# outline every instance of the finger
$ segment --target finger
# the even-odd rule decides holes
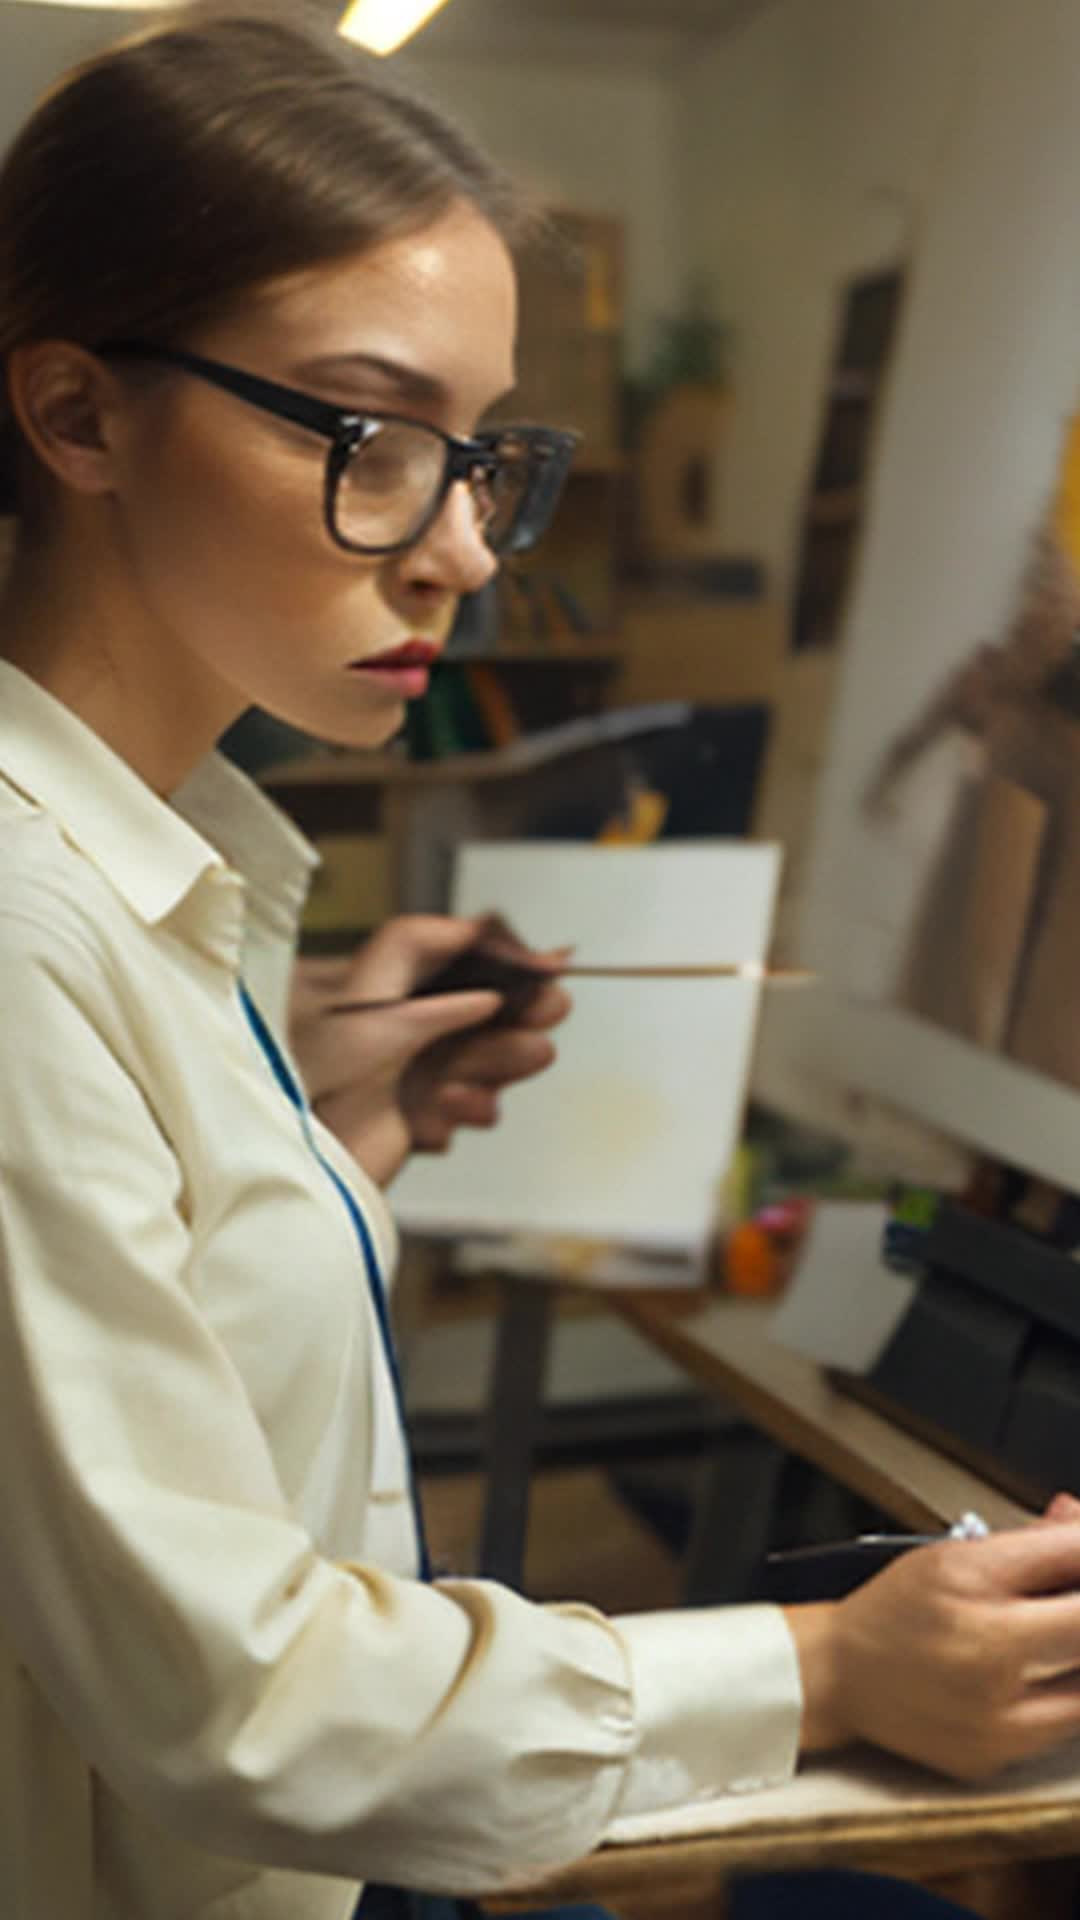
[[[575,951],[574,944],[569,944],[547,949],[541,949],[531,946],[502,914],[496,911],[484,915],[478,923],[480,938],[494,945],[508,958],[517,959],[535,969],[557,972],[567,965]]]
[[[1067,1673],[1080,1674],[1080,1595],[1073,1592],[1010,1603],[1007,1610],[1007,1621],[1010,1643],[1021,1663],[1021,1672],[1026,1683],[1041,1681]]]
[[[1045,1595],[1080,1588],[1080,1521],[1063,1521],[1052,1526],[1031,1525],[994,1534],[985,1539],[952,1543],[947,1551],[970,1555],[972,1569],[976,1566],[975,1555],[980,1556],[979,1572],[988,1576],[992,1583],[1016,1595]]]
[[[1080,1699],[1064,1695],[1048,1694],[1044,1700],[1035,1694],[1010,1708],[1004,1718],[972,1734],[953,1729],[945,1752],[930,1750],[910,1755],[962,1782],[984,1786],[997,1783],[1004,1770],[1033,1762],[1073,1743],[1080,1732]]]
[[[556,1056],[556,1049],[544,1034],[532,1034],[519,1029],[512,1029],[483,1034],[461,1043],[452,1054],[452,1077],[454,1082],[497,1087],[529,1078],[550,1066]]]
[[[386,999],[405,996],[449,960],[465,950],[478,939],[481,922],[474,918],[444,915],[414,914],[397,916],[377,931],[360,949],[350,967],[346,983],[348,995],[355,998]]]
[[[475,1128],[490,1128],[497,1124],[499,1117],[499,1105],[495,1091],[490,1088],[453,1082],[439,1090],[438,1105],[443,1118],[453,1126],[467,1126]]]
[[[349,956],[299,955],[294,963],[294,980],[303,985],[318,989],[334,989],[347,979],[354,960]]]
[[[1080,1499],[1065,1491],[1058,1491],[1049,1502],[1041,1518],[1046,1521],[1057,1522],[1075,1521],[1080,1520]]]
[[[514,1026],[535,1031],[549,1029],[564,1020],[573,1009],[573,1001],[569,993],[562,987],[553,984],[543,988],[529,1000],[515,1019]]]
[[[430,1110],[412,1127],[411,1142],[413,1150],[436,1154],[446,1153],[452,1142],[455,1130],[454,1122]]]
[[[554,974],[559,972],[569,965],[576,950],[572,943],[554,948],[543,950],[532,948],[525,949],[530,964],[538,969],[549,971]]]
[[[382,1015],[391,1019],[402,1050],[402,1059],[407,1062],[424,1050],[474,1027],[482,1026],[494,1018],[503,1004],[501,995],[491,991],[483,990],[410,998]],[[373,1019],[381,1016],[374,1011],[355,1016],[364,1019]]]
[[[1073,1675],[1048,1682],[1031,1690],[1015,1709],[1014,1716],[1020,1748],[1015,1758],[1028,1758],[1080,1735],[1080,1676]]]
[[[393,1001],[389,1004],[361,1005],[320,1024],[332,1044],[322,1050],[329,1057],[321,1060],[321,1092],[328,1092],[354,1081],[358,1071],[368,1074],[389,1069],[399,1073],[407,1069],[418,1055],[445,1042],[453,1045],[461,1034],[492,1021],[503,1003],[500,995],[486,990]]]

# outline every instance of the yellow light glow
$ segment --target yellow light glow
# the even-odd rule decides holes
[[[384,56],[393,52],[422,27],[445,4],[447,0],[353,0],[339,24],[338,31],[347,39],[364,46],[375,53]]]

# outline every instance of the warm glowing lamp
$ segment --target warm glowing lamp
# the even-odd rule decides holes
[[[389,55],[415,33],[445,4],[447,0],[352,0],[339,24],[339,31],[346,38],[364,46],[379,55]],[[172,5],[172,0],[44,0],[45,4],[63,5],[86,10],[147,11]]]
[[[378,55],[387,55],[393,52],[425,24],[447,0],[353,0],[339,23],[339,32],[346,38],[364,46]]]

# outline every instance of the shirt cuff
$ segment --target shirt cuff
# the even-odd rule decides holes
[[[802,1687],[796,1650],[782,1610],[769,1604],[621,1616],[612,1622],[629,1654],[639,1745],[627,1768],[614,1816],[644,1813],[724,1792],[747,1791],[781,1783],[793,1774],[797,1760],[802,1707]]]

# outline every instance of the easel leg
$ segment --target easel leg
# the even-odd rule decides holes
[[[737,1603],[747,1598],[770,1540],[773,1520],[791,1458],[783,1447],[747,1426],[721,1435],[703,1468],[684,1571],[682,1600],[685,1605]]]
[[[530,1482],[542,1411],[543,1392],[549,1347],[553,1289],[548,1282],[500,1276],[501,1299],[486,1421],[487,1490],[479,1550],[479,1569],[483,1575],[517,1587],[521,1584],[527,1533]]]

